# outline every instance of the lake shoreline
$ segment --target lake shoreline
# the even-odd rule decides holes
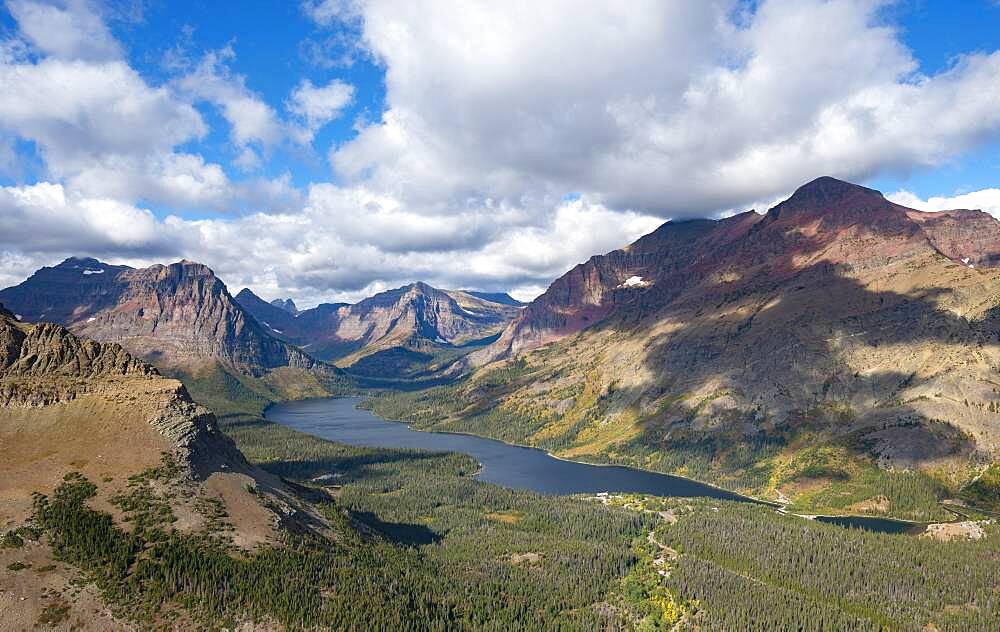
[[[679,475],[654,471],[628,465],[582,461],[561,457],[542,448],[510,442],[469,432],[446,430],[425,430],[413,427],[412,422],[382,417],[370,409],[358,407],[365,398],[358,396],[312,398],[270,404],[263,410],[263,417],[275,423],[283,423],[268,416],[273,408],[287,405],[336,400],[354,400],[351,409],[362,411],[381,421],[402,426],[412,432],[426,435],[447,435],[491,442],[506,447],[532,451],[559,462],[579,466],[613,468],[642,475],[660,477],[715,491],[717,495],[703,495],[707,497],[750,503],[769,507],[780,513],[836,525],[842,528],[857,526],[867,522],[878,522],[893,526],[891,533],[905,533],[915,535],[924,531],[929,523],[889,517],[852,514],[825,514],[821,515],[799,514],[788,510],[788,504],[763,499],[729,490],[714,484]],[[403,447],[409,450],[447,452],[461,452],[475,459],[480,468],[469,476],[478,480],[487,467],[478,457],[461,450],[443,448]],[[546,492],[534,489],[536,493],[559,495],[571,495],[590,492]],[[401,448],[384,445],[368,445],[376,449],[399,449]],[[606,493],[626,494],[648,492],[613,491],[607,488]],[[685,494],[657,494],[650,491],[649,495],[685,497]],[[508,487],[513,486],[493,481],[481,481]],[[336,439],[320,436],[327,440],[344,443]],[[844,522],[857,521],[856,525],[840,524]]]
[[[383,417],[370,409],[362,408],[356,405],[356,409],[366,411],[384,421],[403,425],[413,431],[423,433],[453,435],[493,441],[504,445],[539,452],[553,459],[566,463],[596,467],[618,468],[648,474],[667,477],[714,489],[721,493],[737,497],[737,502],[745,502],[769,506],[776,509],[784,506],[777,502],[758,498],[723,488],[715,484],[672,473],[661,472],[624,464],[594,462],[572,459],[560,456],[540,447],[527,445],[469,432],[446,430],[423,429],[414,427],[411,422]],[[315,398],[295,401],[301,401],[335,399],[347,399],[356,398],[364,402],[364,396],[346,396],[345,397]],[[482,472],[485,466],[480,462],[480,468],[472,477],[476,476]],[[270,405],[264,410],[265,418],[268,410],[274,405]],[[276,405],[292,403],[293,402],[280,402]],[[409,448],[420,450],[425,448]]]

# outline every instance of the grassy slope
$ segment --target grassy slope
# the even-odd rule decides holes
[[[217,363],[212,363],[190,370],[171,369],[165,373],[182,381],[194,399],[221,415],[259,415],[271,402],[312,397],[332,396],[355,392],[349,377],[341,375],[333,375],[328,378],[320,378],[314,373],[305,370],[286,367],[274,370],[262,379],[239,374]]]
[[[466,432],[546,449],[560,456],[597,463],[615,463],[686,476],[746,494],[776,499],[780,492],[792,499],[792,510],[805,513],[872,514],[919,521],[947,520],[951,515],[938,504],[940,500],[964,494],[970,500],[982,503],[982,499],[964,492],[951,478],[925,471],[907,472],[882,470],[866,452],[846,439],[806,426],[780,432],[748,442],[746,438],[721,432],[705,435],[674,433],[668,449],[655,448],[643,436],[655,423],[655,419],[638,417],[633,410],[608,411],[609,398],[590,391],[586,380],[559,396],[574,401],[571,408],[558,412],[529,399],[504,399],[511,392],[530,392],[528,385],[545,370],[544,361],[529,356],[476,376],[474,381],[407,393],[381,393],[364,404],[384,417],[412,422],[417,428]],[[978,487],[989,488],[988,480]]]
[[[449,364],[462,357],[495,341],[499,334],[496,334],[454,346],[418,339],[390,341],[386,343],[364,348],[348,356],[336,359],[336,365],[347,370],[352,377],[363,379],[379,379],[415,381],[433,379],[436,373]]]
[[[994,463],[985,470],[963,490],[963,496],[967,501],[984,507],[995,512],[1000,512],[1000,464]]]

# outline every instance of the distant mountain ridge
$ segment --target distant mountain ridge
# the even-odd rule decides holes
[[[470,290],[459,290],[459,292],[487,301],[515,307],[523,307],[526,303],[516,300],[507,293],[503,292],[485,292]]]
[[[426,350],[439,348],[460,347],[496,335],[519,311],[508,295],[476,296],[469,292],[441,290],[419,282],[380,293],[354,304],[322,304],[294,315],[259,298],[250,289],[243,289],[235,299],[274,335],[299,346],[322,360],[336,360],[352,364],[363,357],[392,349]]]
[[[141,269],[110,265],[91,258],[72,257],[55,266],[41,268],[19,285],[0,290],[0,300],[28,321],[52,321],[66,326],[77,335],[99,341],[120,343],[132,353],[164,369],[197,372],[215,362],[239,374],[261,379],[276,370],[291,369],[329,375],[336,370],[320,361],[333,361],[351,367],[363,359],[382,354],[365,361],[363,372],[372,377],[398,377],[425,372],[442,360],[466,353],[465,346],[489,343],[520,310],[506,294],[482,298],[466,292],[439,290],[421,282],[384,292],[354,304],[323,304],[301,312],[289,298],[266,302],[246,288],[234,298],[209,267],[188,260]]]
[[[21,284],[0,291],[0,300],[28,321],[51,321],[65,325],[76,334],[95,340],[120,343],[134,354],[163,367],[191,367],[217,360],[241,373],[259,377],[276,368],[312,369],[317,363],[305,353],[278,339],[266,330],[233,299],[224,285],[207,266],[188,261],[139,269],[105,264],[93,259],[69,258],[56,266],[42,268]]]
[[[298,313],[297,306],[291,298],[283,299],[273,299],[270,304],[294,315]]]

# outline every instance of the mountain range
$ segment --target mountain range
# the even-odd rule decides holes
[[[336,361],[343,366],[355,365],[360,374],[396,377],[422,371],[443,353],[449,359],[487,341],[518,313],[515,300],[503,296],[484,299],[465,292],[439,290],[422,283],[380,293],[357,304],[325,304],[300,312],[290,299],[266,303],[246,288],[234,298],[209,267],[186,260],[142,269],[110,265],[91,258],[70,258],[55,266],[41,268],[23,283],[0,291],[0,300],[27,321],[47,321],[62,324],[78,335],[94,340],[120,343],[132,353],[167,371],[202,373],[217,366],[235,375],[287,383],[296,379],[311,382],[311,393],[323,394],[323,382],[335,379],[339,372],[324,361]]]
[[[594,257],[570,270],[521,311],[495,342],[459,361],[470,377],[444,399],[462,403],[438,419],[438,428],[467,429],[550,449],[563,456],[624,463],[689,475],[760,493],[794,495],[839,481],[861,480],[877,464],[881,469],[917,470],[954,490],[1000,453],[1000,221],[979,210],[921,212],[891,202],[874,190],[824,176],[801,187],[788,199],[762,214],[751,211],[718,220],[671,221],[622,249]]]
[[[654,603],[684,624],[717,623],[749,585],[767,587],[739,612],[760,612],[760,600],[777,593],[784,623],[799,618],[805,583],[775,592],[773,577],[816,577],[816,566],[852,579],[859,561],[873,569],[846,597],[815,602],[844,609],[837,629],[904,611],[891,599],[853,601],[861,593],[897,595],[896,574],[911,582],[906,622],[956,615],[936,602],[966,604],[966,629],[982,629],[993,616],[988,567],[968,571],[996,546],[989,517],[1000,505],[1000,222],[980,210],[922,212],[895,204],[873,189],[820,177],[763,214],[750,211],[725,218],[667,222],[632,244],[577,265],[526,306],[503,294],[438,289],[418,282],[361,300],[300,310],[290,298],[267,302],[246,288],[234,298],[209,267],[188,261],[139,269],[73,257],[1,292],[0,357],[0,562],[8,571],[0,587],[6,625],[19,630],[52,622],[85,629],[131,629],[131,619],[162,628],[338,626],[353,629],[380,612],[377,627],[398,627],[433,603],[435,628],[449,629],[476,612],[472,628],[490,626],[497,611],[520,623],[542,594],[546,622],[580,614],[589,625],[627,626]],[[263,407],[280,400],[379,390],[365,405],[417,427],[485,435],[546,449],[561,457],[681,474],[776,501],[789,513],[850,513],[934,521],[953,511],[962,521],[933,525],[950,537],[986,539],[944,551],[916,539],[911,546],[812,523],[751,503],[610,495],[558,498],[493,487],[470,479],[476,462],[465,455],[357,448],[322,441],[262,418]],[[597,574],[596,589],[576,598],[582,568]],[[750,553],[760,568],[732,567],[757,541],[768,550]],[[799,570],[770,575],[775,558]],[[681,578],[671,593],[663,582],[675,574]],[[840,567],[841,547],[855,551]],[[701,575],[715,563],[724,573]],[[731,591],[732,576],[748,580]]]
[[[490,342],[519,312],[519,304],[505,294],[488,294],[437,289],[420,282],[374,295],[355,304],[323,304],[311,309],[293,312],[260,299],[248,288],[235,296],[238,302],[276,337],[296,345],[321,360],[336,362],[340,366],[352,366],[354,371],[370,375],[396,376],[409,374],[433,363],[438,356],[448,357]]]

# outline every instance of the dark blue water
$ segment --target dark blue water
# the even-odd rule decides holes
[[[691,497],[699,496],[750,502],[758,501],[685,478],[619,466],[599,466],[560,460],[540,450],[511,445],[500,441],[463,434],[415,431],[407,424],[385,420],[369,411],[355,408],[361,398],[329,398],[284,403],[270,407],[265,414],[268,419],[302,432],[348,445],[381,448],[408,448],[466,453],[483,465],[477,479],[511,488],[528,490],[544,494],[569,494],[607,492],[640,493],[662,496]],[[818,517],[816,521],[886,533],[915,533],[923,528],[919,524],[875,517],[846,516],[842,517]]]
[[[479,480],[517,489],[523,489],[545,494],[568,494],[606,492],[644,493],[653,495],[689,497],[699,496],[746,501],[751,499],[688,479],[625,467],[590,465],[557,459],[540,450],[511,445],[500,441],[463,434],[415,431],[406,424],[387,421],[369,411],[355,408],[360,398],[309,399],[270,406],[266,413],[267,419],[325,439],[355,446],[390,448],[408,448],[460,452],[470,455],[482,465]]]
[[[875,532],[893,534],[917,534],[923,532],[926,528],[924,524],[885,518],[862,516],[816,516],[817,521],[844,527],[862,529]]]

